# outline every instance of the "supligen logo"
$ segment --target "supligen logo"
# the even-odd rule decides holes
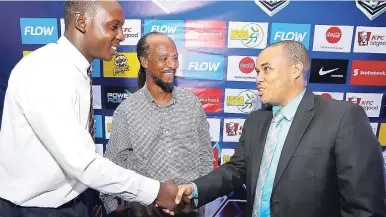
[[[183,20],[145,20],[144,23],[144,34],[146,34],[152,32],[159,32],[163,33],[167,35],[175,42],[176,46],[183,46],[184,42],[184,38],[185,30],[184,28],[185,24]]]
[[[56,42],[58,39],[58,30],[57,19],[55,18],[20,18],[20,28],[21,34],[22,44],[47,44],[52,42]]]
[[[215,55],[193,54],[189,54],[184,57],[184,62],[183,77],[189,79],[212,80],[223,80],[224,64],[224,55]]]
[[[271,38],[270,43],[272,44],[280,41],[289,40],[294,40],[299,42],[303,44],[306,48],[307,49],[309,48],[310,34],[311,25],[309,24],[300,24],[278,23],[273,23],[272,25]]]

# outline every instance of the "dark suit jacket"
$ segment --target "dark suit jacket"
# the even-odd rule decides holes
[[[365,112],[359,105],[347,102],[328,99],[321,96],[316,96],[312,92],[306,91],[294,118],[284,144],[275,178],[271,201],[271,217],[382,217],[386,216],[384,164],[380,145],[372,130]],[[235,152],[230,161],[207,175],[193,181],[197,185],[198,193],[198,207],[208,203],[220,196],[226,195],[243,184],[247,186],[247,205],[246,216],[251,217],[253,206],[257,179],[266,137],[272,116],[272,109],[261,109],[250,114],[244,124],[244,128]]]

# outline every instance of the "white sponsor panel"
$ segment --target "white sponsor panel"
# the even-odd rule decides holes
[[[229,161],[230,159],[234,154],[235,150],[233,149],[221,149],[221,165]]]
[[[290,2],[290,0],[273,0],[267,1],[255,0],[255,3],[266,13],[270,16],[272,16],[274,15],[287,6]]]
[[[61,36],[63,36],[65,31],[65,23],[64,18],[61,18],[60,20]]]
[[[108,139],[109,139],[112,127],[112,125],[113,117],[111,116],[105,116],[105,138]]]
[[[120,45],[137,45],[138,42],[141,37],[141,20],[137,19],[126,19],[122,29],[124,36],[125,40],[120,43]]]
[[[101,86],[99,85],[92,85],[93,97],[93,108],[96,109],[100,109],[102,108],[101,97]]]
[[[377,134],[378,124],[379,123],[370,123],[371,126],[373,130],[375,136]]]
[[[178,54],[178,59],[179,67],[177,68],[175,76],[178,77],[183,77],[183,66],[184,68],[183,61],[183,56],[182,54]]]
[[[102,156],[104,156],[103,145],[104,144],[95,144],[96,152],[97,153],[101,155]]]
[[[265,48],[267,44],[268,28],[268,23],[246,22],[229,22],[228,33],[228,48],[250,48],[261,49]]]
[[[314,94],[323,96],[327,98],[338,100],[344,100],[344,93],[342,92],[314,92]]]
[[[364,111],[365,110],[368,117],[379,117],[382,105],[381,105],[383,94],[375,93],[347,93],[346,96],[346,101],[347,101],[358,104],[363,107]]]
[[[247,89],[225,89],[224,106],[224,112],[227,113],[237,113],[248,114],[253,111],[261,108],[262,104],[257,94],[257,90]]]
[[[220,123],[221,119],[219,118],[207,118],[209,124],[209,128],[211,140],[213,142],[218,142],[220,139]]]
[[[386,27],[373,27],[361,26],[357,26],[355,36],[354,47],[353,52],[362,53],[386,53]]]
[[[227,76],[227,80],[232,81],[245,81],[256,82],[256,79],[257,75],[255,71],[255,61],[256,57],[248,56],[228,56]]]
[[[353,26],[343,26],[321,25],[315,25],[313,51],[317,51],[338,52],[344,52],[349,53],[351,50],[352,36],[354,28]]]
[[[166,13],[168,14],[175,10],[180,2],[182,0],[151,0]]]
[[[245,119],[224,119],[223,132],[223,142],[238,142],[241,135]]]

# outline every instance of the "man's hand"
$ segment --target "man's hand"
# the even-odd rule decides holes
[[[182,185],[179,185],[178,187],[178,191],[175,198],[175,203],[179,205],[182,199],[185,204],[190,204],[191,202],[192,197],[193,199],[194,188],[193,184],[186,184]],[[170,214],[168,215],[173,215],[177,213],[171,209],[163,209],[164,212]],[[162,207],[165,208],[167,207]]]
[[[176,200],[176,196],[178,191],[178,187],[171,181],[167,181],[169,182],[161,182],[160,184],[160,188],[156,201],[155,201],[158,207],[164,208],[170,210],[174,210],[177,205],[179,205],[175,202]]]

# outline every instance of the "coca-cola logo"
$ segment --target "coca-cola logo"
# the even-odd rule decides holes
[[[331,99],[332,99],[332,98],[331,94],[327,93],[323,93],[322,95],[321,93],[321,96]]]
[[[340,28],[336,27],[331,27],[327,30],[326,35],[326,39],[328,42],[333,44],[339,42],[339,40],[340,40],[342,36],[342,32]]]
[[[240,60],[239,67],[239,68],[241,72],[247,74],[251,73],[254,69],[255,68],[255,64],[253,59],[249,57],[244,57],[244,58]]]

